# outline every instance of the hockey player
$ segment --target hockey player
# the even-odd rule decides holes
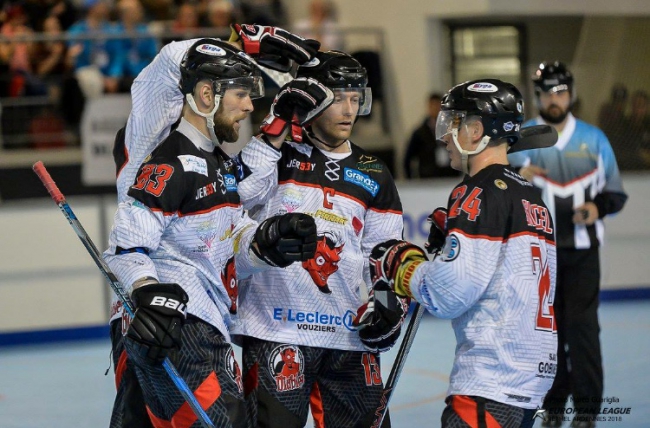
[[[508,165],[507,154],[509,147],[517,144],[524,108],[521,93],[512,85],[492,78],[467,82],[453,87],[443,98],[436,126],[436,138],[445,142],[453,167],[468,175],[451,191],[447,209],[439,208],[433,212],[431,232],[426,247],[440,256],[429,262],[420,248],[405,241],[389,240],[372,249],[370,264],[374,288],[390,286],[398,295],[410,297],[421,303],[433,316],[450,319],[458,342],[441,427],[479,427],[483,426],[532,427],[535,413],[552,383],[557,360],[557,337],[552,302],[555,285],[556,263],[553,221],[549,211],[535,189]]]
[[[198,39],[169,43],[138,76],[131,87],[132,107],[127,124],[117,135],[114,153],[117,169],[117,190],[119,203],[130,201],[129,190],[145,157],[168,136],[174,124],[179,120],[184,103],[185,95],[180,89],[181,69],[180,64],[188,50]],[[267,67],[284,70],[291,61],[302,63],[309,61],[318,50],[319,44],[316,40],[307,40],[279,28],[247,25],[234,25],[230,43],[248,53]],[[118,299],[114,295],[111,313],[111,332],[118,390],[112,416],[111,427],[116,428],[136,427],[140,428],[151,426],[131,364],[125,353],[121,338],[126,331],[121,325],[122,307]]]
[[[242,151],[241,160],[252,173],[239,184],[242,201],[252,217],[261,220],[286,213],[303,213],[315,218],[318,231],[316,256],[309,261],[256,274],[241,283],[240,306],[234,332],[242,336],[245,395],[256,424],[260,427],[296,428],[305,426],[310,408],[317,426],[340,427],[370,427],[383,390],[378,353],[391,347],[397,339],[407,304],[385,289],[375,294],[371,288],[368,258],[372,246],[388,238],[401,239],[403,226],[401,203],[392,176],[384,163],[349,140],[357,116],[369,114],[371,106],[371,90],[367,86],[367,72],[351,55],[336,51],[318,52],[314,60],[298,68],[297,78],[281,88],[262,127],[262,135],[252,139]],[[293,371],[288,375],[282,363],[291,356]],[[290,130],[293,138],[284,141]],[[387,417],[383,426],[390,426]]]
[[[558,280],[554,304],[558,327],[558,357],[556,378],[543,407],[551,414],[544,426],[560,427],[568,395],[572,394],[574,403],[583,410],[573,418],[572,427],[593,427],[600,408],[603,391],[603,375],[599,333],[598,314],[600,278],[599,245],[603,242],[604,234],[603,218],[622,210],[627,198],[623,188],[615,156],[607,138],[601,130],[574,117],[570,112],[576,97],[573,75],[562,62],[541,63],[533,79],[540,116],[527,125],[544,124],[553,125],[561,136],[553,148],[520,152],[508,156],[514,166],[521,167],[520,174],[542,190],[542,194],[555,221],[558,250]]]
[[[228,43],[212,39],[200,39],[191,45],[181,63],[180,89],[186,99],[178,127],[145,159],[128,191],[129,199],[119,204],[105,259],[130,294],[136,310],[124,337],[124,345],[141,387],[149,418],[154,426],[170,425],[182,427],[198,426],[198,422],[160,363],[168,355],[216,427],[246,427],[248,422],[243,399],[240,371],[230,343],[230,327],[237,302],[236,272],[242,276],[271,267],[306,261],[314,255],[316,244],[316,228],[312,217],[302,214],[287,214],[271,218],[259,225],[244,214],[237,190],[237,177],[242,169],[220,149],[221,142],[236,142],[240,122],[253,110],[252,99],[264,94],[261,73],[251,58]]]

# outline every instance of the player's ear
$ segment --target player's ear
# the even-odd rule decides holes
[[[207,107],[211,107],[214,99],[212,87],[209,81],[205,81],[200,81],[197,85],[195,89],[195,98],[200,99],[203,104]]]
[[[473,143],[477,143],[481,140],[483,136],[484,128],[481,120],[474,120],[469,123],[467,127],[469,136],[470,136]]]

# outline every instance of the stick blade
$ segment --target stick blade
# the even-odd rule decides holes
[[[536,125],[520,129],[520,137],[518,141],[510,147],[508,153],[512,153],[527,150],[552,147],[558,141],[558,134],[555,128],[549,125]]]

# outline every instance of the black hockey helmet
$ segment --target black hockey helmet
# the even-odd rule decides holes
[[[574,79],[572,74],[568,69],[565,64],[559,61],[556,61],[550,64],[546,62],[541,63],[532,78],[535,89],[537,95],[542,92],[551,92],[555,93],[563,91],[569,91],[573,100],[575,96],[574,89]]]
[[[195,42],[187,51],[180,65],[181,73],[180,86],[183,94],[191,94],[199,81],[207,79],[213,81],[213,88],[216,94],[222,95],[230,87],[243,87],[251,90],[250,98],[258,98],[264,96],[264,87],[261,72],[251,58],[243,52],[238,50],[228,43],[216,39],[204,38]]]
[[[520,91],[512,84],[496,79],[482,79],[465,82],[450,89],[441,101],[441,109],[436,126],[436,138],[440,139],[454,127],[458,127],[463,119],[473,116],[479,116],[484,128],[484,136],[488,136],[492,140],[505,138],[511,146],[519,137],[519,132],[524,119],[524,102]]]
[[[341,51],[332,50],[324,52],[318,52],[316,56],[309,62],[298,67],[296,77],[313,78],[329,88],[335,90],[351,90],[360,92],[362,97],[358,115],[362,116],[370,114],[372,99],[371,89],[368,85],[368,77],[366,69],[353,56]]]

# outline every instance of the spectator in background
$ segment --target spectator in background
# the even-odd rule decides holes
[[[617,83],[612,88],[609,100],[600,107],[598,118],[598,125],[606,135],[615,151],[618,157],[621,148],[627,145],[625,136],[626,130],[624,124],[626,106],[628,98],[628,91],[626,86],[621,83]],[[625,170],[625,163],[621,158],[621,168]],[[625,154],[620,153],[621,157]]]
[[[76,23],[67,31],[70,36],[81,36],[79,40],[71,41],[68,47],[68,61],[74,71],[75,77],[83,94],[86,99],[96,98],[105,93],[116,93],[119,88],[119,80],[123,74],[122,66],[119,56],[119,44],[114,40],[92,37],[104,34],[115,34],[114,28],[108,20],[111,10],[109,4],[106,0],[86,0],[85,5],[87,10],[86,17]],[[84,36],[91,37],[83,40]]]
[[[61,28],[65,31],[79,19],[77,9],[71,0],[23,0],[21,3],[29,20],[29,26],[38,32],[43,31],[45,21],[48,17],[53,16],[58,17]]]
[[[6,43],[0,43],[0,60],[8,66],[8,79],[4,80],[8,83],[8,95],[14,97],[26,95],[44,95],[44,87],[35,80],[32,74],[32,70],[30,58],[33,50],[33,43],[29,42],[8,42]],[[0,29],[0,33],[6,37],[31,35],[34,31],[27,24],[28,18],[22,6],[20,5],[11,5],[6,10],[6,18],[5,22]]]
[[[133,81],[138,74],[151,62],[158,52],[158,46],[156,40],[150,37],[140,37],[129,39],[120,39],[119,58],[123,65],[123,77],[120,79],[119,92],[128,92]],[[148,34],[148,29],[147,25],[143,23],[144,12],[143,7],[139,0],[121,0],[117,5],[120,21],[116,26],[117,32],[121,34],[127,32],[131,32],[141,34]]]
[[[178,6],[176,14],[171,26],[171,30],[172,36],[164,39],[162,44],[164,45],[172,41],[178,41],[187,38],[186,33],[198,30],[199,28],[199,16],[195,4],[191,2],[184,2]]]
[[[614,147],[621,164],[621,168],[627,170],[641,170],[650,167],[650,125],[650,120],[647,115],[648,111],[648,94],[642,90],[637,90],[632,95],[630,101],[630,114],[622,121],[625,132],[625,147]]]
[[[65,59],[66,51],[66,47],[64,42],[60,40],[52,40],[35,43],[34,52],[31,58],[32,67],[36,76],[43,81],[47,88],[47,92],[54,98],[58,99],[60,95],[58,92],[61,80],[66,70],[66,63]],[[55,37],[61,37],[62,33],[61,25],[58,17],[53,15],[46,18],[43,24],[43,34]]]
[[[293,27],[296,32],[304,37],[315,39],[321,42],[321,50],[343,50],[343,41],[338,28],[335,7],[331,0],[312,0],[309,5],[309,16],[296,22]]]
[[[223,28],[225,32],[230,31],[229,26],[235,22],[233,4],[228,0],[211,0],[207,6],[206,17],[203,26],[211,28]]]
[[[428,105],[427,116],[418,128],[414,130],[409,140],[404,160],[404,170],[407,179],[418,178],[445,177],[455,177],[460,174],[450,166],[450,159],[445,144],[436,140],[435,135],[436,120],[441,109],[441,95],[437,93],[431,93],[428,100]],[[413,161],[417,162],[417,174],[413,174]]]
[[[281,0],[241,0],[239,2],[242,14],[242,22],[246,22],[268,26],[283,26],[287,23],[286,14]]]

